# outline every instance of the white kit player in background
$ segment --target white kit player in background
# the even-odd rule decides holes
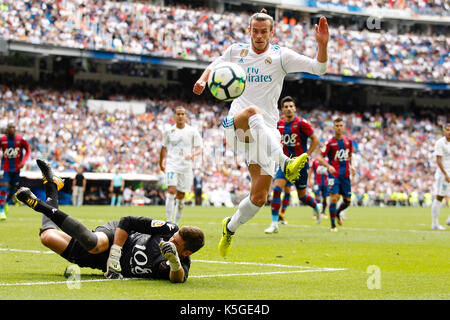
[[[445,228],[439,224],[438,220],[443,199],[449,194],[450,184],[450,123],[447,123],[443,130],[444,136],[437,140],[435,147],[434,154],[436,158],[437,166],[435,177],[435,181],[434,192],[435,198],[433,201],[431,209],[432,213],[432,229],[437,230],[445,230]],[[450,225],[450,214],[445,224]]]
[[[283,153],[280,134],[276,127],[279,117],[278,103],[286,73],[306,72],[318,75],[324,74],[327,69],[327,45],[329,38],[328,25],[325,17],[321,18],[319,24],[315,26],[315,36],[318,47],[316,59],[311,58],[301,55],[290,49],[271,44],[274,33],[274,19],[264,10],[251,16],[248,29],[251,38],[249,43],[233,44],[228,47],[223,54],[209,65],[194,85],[193,92],[199,96],[204,91],[209,74],[219,63],[226,62],[236,63],[243,68],[247,75],[246,86],[243,94],[234,100],[227,116],[222,123],[227,144],[235,150],[248,148],[247,162],[251,180],[250,194],[240,202],[238,209],[232,217],[226,217],[222,222],[222,238],[219,244],[219,252],[220,256],[226,256],[231,246],[232,237],[239,226],[251,220],[266,202],[276,167],[280,165],[289,181],[298,181],[300,171],[308,160],[308,154],[290,159]]]
[[[165,174],[167,188],[166,203],[165,202],[167,221],[178,224],[183,212],[185,193],[191,191],[193,180],[193,162],[197,157],[201,155],[202,138],[197,130],[186,123],[186,110],[182,107],[176,107],[175,114],[176,124],[164,130],[163,135],[162,145],[160,153],[160,168]]]

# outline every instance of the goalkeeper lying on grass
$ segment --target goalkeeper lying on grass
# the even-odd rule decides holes
[[[204,246],[204,234],[199,228],[191,226],[183,226],[180,230],[176,224],[144,217],[136,217],[130,216],[121,218],[120,221],[111,221],[91,231],[81,223],[58,209],[58,192],[64,185],[60,177],[54,176],[49,164],[41,160],[36,161],[41,170],[47,198],[46,203],[40,200],[27,188],[21,188],[16,194],[17,199],[35,210],[43,214],[40,235],[41,242],[46,246],[67,260],[81,267],[88,267],[102,270],[108,279],[119,279],[123,277],[138,278],[168,279],[172,282],[183,282],[187,279],[190,266],[190,255]]]

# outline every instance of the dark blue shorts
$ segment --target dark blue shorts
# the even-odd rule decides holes
[[[7,171],[3,172],[3,176],[0,180],[0,182],[7,182],[12,186],[18,186],[20,181],[20,173],[18,172],[5,172]]]
[[[296,188],[299,190],[305,189],[307,186],[309,165],[307,163],[304,168],[300,171],[300,177],[295,183]],[[274,178],[274,180],[281,179],[286,180],[286,186],[289,187],[293,186],[294,184],[288,181],[287,180],[283,172],[280,167],[279,167]]]
[[[328,186],[322,185],[314,185],[314,187],[313,189],[316,196],[317,197],[324,197],[324,198],[328,197]]]
[[[330,175],[328,178],[329,193],[332,194],[340,194],[346,198],[350,198],[351,196],[351,187],[350,178],[337,178]]]

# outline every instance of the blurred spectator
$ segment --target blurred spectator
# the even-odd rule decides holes
[[[157,205],[165,205],[165,196],[164,192],[161,187],[154,182],[150,182],[147,186],[146,191],[146,197],[150,200],[150,204]]]
[[[85,203],[91,205],[106,204],[108,200],[107,196],[103,189],[100,187],[95,185],[91,185],[87,193],[85,195]]]
[[[77,173],[72,183],[72,204],[76,206],[81,206],[83,203],[84,195],[86,188],[86,182],[87,182],[83,174],[83,167],[79,166],[78,165],[77,169]]]
[[[123,191],[123,202],[125,206],[130,206],[132,203],[133,190],[128,186],[125,186],[124,190]]]
[[[193,185],[194,189],[195,201],[195,205],[200,206],[202,203],[202,195],[203,181],[201,172],[198,170],[196,170],[195,173]]]
[[[110,204],[111,206],[118,205],[116,206],[121,206],[122,200],[122,196],[124,189],[125,181],[123,180],[123,176],[119,173],[119,169],[115,168],[117,169],[114,169],[114,174],[111,180],[111,183],[109,188],[111,201]]]

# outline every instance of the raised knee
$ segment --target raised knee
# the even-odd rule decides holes
[[[52,229],[47,229],[40,234],[40,238],[41,242],[44,246],[48,247],[51,245],[53,238]]]
[[[250,106],[245,109],[248,116],[249,117],[254,116],[252,115],[260,114],[261,112],[257,106],[252,105]]]
[[[256,193],[250,197],[251,202],[255,205],[259,207],[260,207],[264,206],[267,201],[267,194],[260,193]]]

